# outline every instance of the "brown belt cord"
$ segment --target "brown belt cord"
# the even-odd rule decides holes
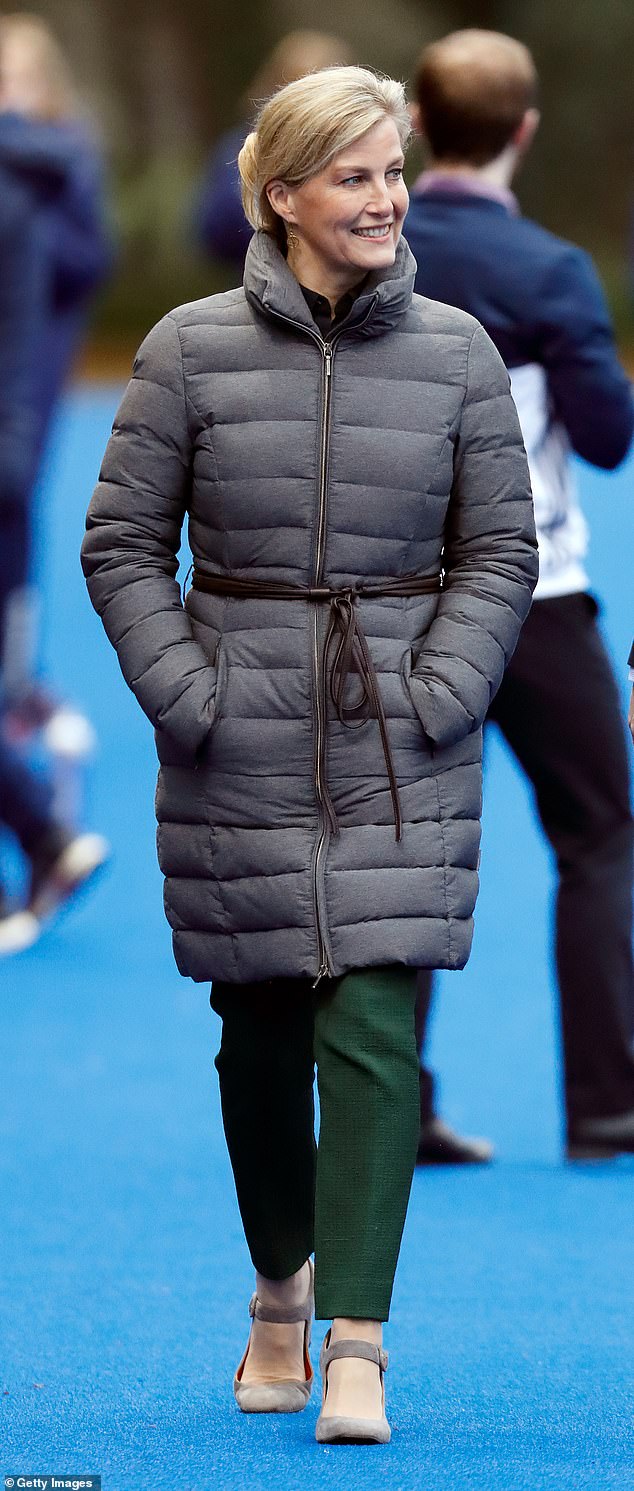
[[[385,713],[375,668],[356,608],[358,598],[412,597],[440,591],[442,582],[441,574],[426,577],[409,576],[381,582],[359,582],[338,588],[326,586],[303,586],[282,582],[244,579],[221,575],[209,575],[194,568],[192,588],[219,595],[250,598],[311,601],[330,604],[330,622],[324,647],[322,664],[324,685],[328,687],[339,720],[345,728],[358,728],[370,718],[376,718],[378,722],[392,801],[397,842],[402,838],[402,814]],[[356,673],[361,685],[358,697],[348,702],[344,699],[351,672]],[[338,835],[339,829],[335,811],[328,794],[326,806],[333,833]],[[330,655],[336,641],[336,649],[329,674]]]

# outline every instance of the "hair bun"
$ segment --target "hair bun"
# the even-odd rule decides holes
[[[243,207],[248,220],[256,229],[261,226],[260,198],[258,165],[259,161],[258,136],[256,131],[251,131],[247,136],[238,155],[238,166],[241,180]]]

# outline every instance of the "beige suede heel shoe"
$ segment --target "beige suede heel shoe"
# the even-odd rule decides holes
[[[316,1440],[320,1443],[389,1443],[391,1436],[391,1430],[384,1412],[385,1401],[384,1375],[388,1365],[388,1353],[368,1342],[357,1339],[340,1340],[330,1346],[330,1331],[327,1332],[320,1355],[320,1368],[322,1376],[322,1410],[316,1424]],[[323,1410],[328,1393],[328,1369],[331,1362],[342,1358],[356,1358],[370,1361],[378,1366],[381,1380],[383,1415],[377,1420],[338,1415],[324,1416]]]
[[[289,1324],[305,1322],[303,1352],[304,1378],[273,1379],[257,1384],[242,1383],[242,1376],[251,1343],[251,1334],[234,1378],[234,1394],[240,1410],[247,1413],[294,1413],[303,1410],[308,1403],[314,1379],[314,1374],[309,1354],[312,1322],[314,1311],[314,1281],[313,1264],[309,1261],[310,1273],[309,1289],[305,1301],[299,1306],[288,1308],[266,1306],[259,1300],[257,1294],[253,1294],[249,1307],[249,1313],[252,1318],[273,1324]]]

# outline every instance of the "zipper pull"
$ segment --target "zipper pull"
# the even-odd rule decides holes
[[[325,372],[326,378],[330,378],[331,374],[332,356],[332,347],[330,343],[326,342],[324,345],[324,350]]]
[[[316,979],[312,985],[312,989],[315,990],[323,978],[329,976],[329,969],[327,963],[323,963],[321,965]]]

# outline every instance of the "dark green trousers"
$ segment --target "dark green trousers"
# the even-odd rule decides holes
[[[420,1105],[414,1020],[416,971],[394,966],[355,972],[321,983],[314,992],[308,980],[288,980],[240,985],[215,982],[210,1003],[223,1019],[222,1040],[216,1063],[220,1081],[223,1120],[246,1239],[255,1268],[270,1280],[289,1277],[315,1252],[316,1316],[387,1320],[416,1155]],[[316,1064],[320,1105],[319,1144],[315,1142],[313,1093]]]

